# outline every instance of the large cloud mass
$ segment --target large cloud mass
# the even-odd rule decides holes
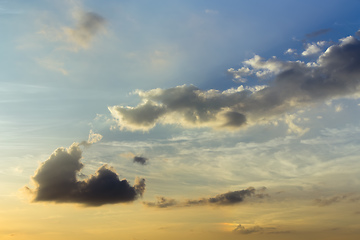
[[[121,129],[140,130],[147,130],[153,127],[158,123],[169,124],[176,124],[186,127],[205,127],[234,129],[268,120],[286,112],[295,110],[308,105],[331,99],[348,96],[358,92],[360,79],[360,41],[354,36],[350,36],[331,46],[319,56],[315,62],[289,61],[281,61],[274,57],[267,60],[257,56],[244,62],[244,67],[237,70],[229,68],[229,73],[233,74],[235,78],[244,82],[244,77],[253,75],[259,78],[271,77],[272,81],[267,86],[250,88],[241,86],[236,89],[229,89],[225,91],[212,90],[204,91],[194,86],[179,86],[168,89],[155,89],[148,91],[135,91],[143,101],[136,107],[122,106],[115,106],[109,107],[111,114],[117,121]]]
[[[27,188],[34,196],[34,202],[78,203],[88,206],[100,206],[106,204],[110,204],[133,201],[143,194],[145,190],[145,180],[137,178],[133,187],[129,183],[126,179],[120,180],[118,174],[111,167],[104,165],[97,170],[95,174],[82,181],[78,181],[76,176],[84,166],[81,162],[82,152],[78,143],[74,143],[67,149],[59,148],[50,156],[48,160],[41,164],[32,178],[36,186],[35,190]]]

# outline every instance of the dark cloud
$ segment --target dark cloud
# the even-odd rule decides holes
[[[263,198],[268,195],[261,193],[256,195],[256,189],[251,187],[243,190],[227,192],[228,193],[219,194],[214,197],[197,199],[182,201],[177,201],[174,199],[170,199],[163,197],[158,197],[156,202],[143,202],[144,205],[151,207],[165,208],[170,207],[180,207],[203,206],[201,205],[225,206],[234,205],[243,202],[247,197]],[[260,190],[263,191],[265,190]]]
[[[360,42],[357,38],[350,36],[331,46],[319,56],[315,62],[289,61],[281,61],[274,57],[267,60],[257,56],[244,62],[245,66],[238,70],[230,69],[235,78],[240,78],[245,74],[270,79],[268,86],[242,87],[223,91],[213,90],[203,91],[192,85],[188,86],[185,85],[167,89],[155,89],[148,91],[139,91],[135,92],[142,98],[142,103],[135,107],[115,106],[108,108],[117,121],[121,129],[126,128],[132,130],[147,130],[153,127],[158,123],[180,125],[184,127],[204,127],[236,129],[245,126],[273,120],[276,116],[308,106],[312,104],[342,97],[347,97],[360,91]]]
[[[262,233],[264,230],[265,229],[259,226],[255,226],[246,228],[240,224],[233,230],[233,232],[241,234],[247,234],[258,233]]]
[[[104,30],[105,24],[106,24],[106,20],[101,16],[95,13],[91,12],[84,12],[79,14],[77,25],[73,28],[66,28],[64,29],[65,33],[69,36],[70,41],[71,41],[83,47],[87,47],[93,38],[102,30]]]
[[[134,163],[138,163],[142,165],[146,165],[148,161],[148,158],[147,158],[140,156],[134,156],[133,161]]]
[[[206,204],[226,205],[230,205],[242,202],[245,198],[245,197],[249,197],[255,194],[255,189],[253,188],[248,188],[248,189],[237,191],[229,192],[222,194],[220,194],[210,198],[197,200],[191,200],[187,202],[187,205]]]
[[[67,149],[59,148],[44,162],[40,165],[32,179],[36,186],[35,190],[26,187],[34,196],[33,202],[77,203],[87,206],[100,206],[106,204],[112,204],[124,202],[130,202],[135,200],[145,192],[145,180],[136,178],[134,186],[130,186],[129,182],[125,179],[120,180],[118,175],[115,170],[107,165],[104,165],[97,170],[95,174],[82,181],[77,180],[76,176],[79,174],[84,165],[81,163],[82,153],[78,143],[74,143]]]
[[[325,28],[327,29],[321,29],[317,31],[312,32],[305,35],[308,38],[313,38],[318,36],[323,35],[331,31],[333,29],[329,28]]]

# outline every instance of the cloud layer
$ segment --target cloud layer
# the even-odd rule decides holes
[[[352,35],[340,40],[338,44],[334,44],[319,56],[315,62],[289,61],[282,61],[274,57],[267,60],[257,56],[244,62],[244,67],[237,70],[229,68],[229,73],[233,74],[234,78],[243,82],[247,80],[243,77],[252,76],[260,78],[270,78],[271,80],[267,86],[245,87],[241,86],[236,89],[229,89],[225,91],[211,90],[203,91],[192,85],[188,86],[185,85],[167,89],[155,89],[148,91],[135,91],[143,101],[136,107],[124,106],[113,106],[108,108],[121,129],[138,130],[149,130],[159,123],[164,124],[175,124],[184,127],[209,127],[219,129],[234,129],[274,119],[276,116],[308,106],[312,104],[332,99],[348,96],[358,92],[360,85],[360,41]]]
[[[33,202],[77,203],[87,206],[100,206],[106,204],[112,204],[124,202],[130,202],[135,200],[145,192],[145,180],[137,178],[134,186],[130,186],[129,182],[125,179],[121,180],[115,170],[107,165],[104,165],[97,170],[95,174],[86,179],[81,181],[77,180],[76,176],[84,166],[81,162],[82,152],[78,143],[74,143],[68,149],[58,148],[54,152],[45,162],[40,165],[32,179],[36,186],[35,190],[26,187],[34,196]]]

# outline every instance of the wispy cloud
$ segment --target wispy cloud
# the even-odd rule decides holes
[[[325,28],[327,29],[322,29],[309,33],[305,35],[308,38],[313,38],[318,36],[323,35],[331,31],[333,29],[329,28]]]
[[[205,13],[207,14],[211,14],[216,15],[220,13],[216,10],[210,9],[205,9]]]
[[[63,29],[68,41],[73,43],[78,46],[84,48],[88,48],[91,42],[96,35],[105,30],[106,21],[103,17],[96,13],[92,12],[81,12],[78,17],[76,25],[74,28],[64,27]]]
[[[58,72],[64,75],[68,75],[68,71],[64,68],[65,63],[51,58],[44,58],[40,59],[36,59],[37,63],[41,66],[49,70],[51,70],[57,72]]]
[[[340,194],[336,195],[328,197],[318,198],[313,201],[314,205],[320,206],[322,207],[331,205],[336,203],[345,202],[356,202],[360,201],[360,197],[359,195],[351,194]]]

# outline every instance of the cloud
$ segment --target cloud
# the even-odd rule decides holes
[[[87,147],[91,145],[100,141],[103,137],[101,134],[95,133],[94,134],[93,130],[90,130],[89,137],[88,135],[88,139],[87,141],[83,141],[78,145],[82,145]]]
[[[218,15],[216,14],[220,13],[216,10],[209,9],[205,9],[205,13],[208,14]]]
[[[308,56],[316,54],[320,52],[322,50],[317,46],[316,42],[315,44],[310,44],[310,43],[306,46],[306,50],[303,52],[302,53],[303,56]]]
[[[313,38],[318,36],[323,35],[331,31],[333,29],[329,28],[325,28],[327,29],[321,29],[317,31],[312,32],[305,35],[308,38]]]
[[[68,72],[64,67],[64,62],[57,61],[53,59],[49,58],[43,58],[41,59],[40,58],[36,59],[36,61],[39,65],[49,70],[55,71],[60,73],[66,76],[67,74],[68,76]]]
[[[288,50],[287,48],[287,52],[286,50],[284,54],[292,54],[297,55],[296,51],[298,50],[290,48]]]
[[[360,87],[360,41],[352,36],[340,40],[338,44],[334,44],[321,53],[315,62],[289,61],[279,60],[275,57],[265,60],[257,55],[244,62],[244,67],[238,70],[230,69],[229,73],[233,74],[237,79],[241,79],[242,74],[271,79],[267,86],[259,86],[252,88],[241,86],[236,89],[232,88],[225,91],[212,90],[202,90],[192,85],[188,86],[185,85],[167,89],[154,89],[147,91],[134,91],[143,100],[137,107],[123,106],[112,106],[108,108],[121,129],[138,130],[146,131],[158,124],[175,124],[186,128],[207,127],[218,129],[238,129],[245,126],[249,126],[274,120],[284,113],[292,112],[316,103],[320,103],[333,99],[350,96],[358,92]]]
[[[76,27],[72,28],[67,27],[63,28],[64,32],[68,38],[68,41],[72,42],[81,47],[87,48],[92,40],[97,34],[105,29],[106,20],[101,16],[93,12],[82,12],[78,14]]]
[[[165,208],[170,207],[182,207],[201,206],[206,205],[221,206],[225,206],[234,205],[243,202],[246,198],[250,197],[263,198],[269,196],[264,193],[264,189],[259,189],[260,193],[256,193],[256,189],[252,187],[243,190],[226,192],[228,193],[219,194],[213,197],[196,199],[183,201],[178,201],[174,199],[170,199],[165,197],[157,197],[157,202],[143,202],[143,204],[149,207]]]
[[[360,31],[359,29],[356,33],[356,36],[360,37]]]
[[[73,143],[68,149],[60,148],[56,149],[47,160],[40,165],[32,179],[36,187],[32,189],[25,187],[33,196],[33,202],[77,203],[87,206],[100,206],[106,204],[112,204],[124,202],[130,202],[135,200],[145,192],[145,179],[136,178],[134,186],[130,186],[129,182],[125,179],[120,180],[118,175],[112,167],[104,165],[97,170],[95,174],[82,181],[77,180],[76,176],[84,166],[81,161],[82,153],[78,143]]]
[[[348,197],[345,195],[338,195],[336,196],[335,196],[327,198],[319,198],[314,200],[314,204],[318,206],[326,206],[342,201]]]
[[[318,41],[320,42],[312,43],[308,43],[306,46],[305,51],[302,52],[302,55],[305,56],[309,56],[317,54],[321,52],[321,47],[322,47],[327,43],[324,41]]]
[[[247,228],[246,228],[240,224],[233,230],[233,232],[241,234],[247,234],[258,233],[262,233],[264,230],[265,229],[259,226],[255,226]]]
[[[339,194],[341,195],[337,195],[325,198],[320,198],[316,199],[313,201],[314,205],[321,206],[321,207],[331,205],[337,203],[346,201],[347,202],[358,202],[360,199],[359,195],[349,194]]]
[[[148,158],[147,158],[140,156],[134,156],[133,161],[134,163],[138,163],[142,165],[146,165],[148,161]]]
[[[178,205],[178,203],[175,199],[171,199],[161,196],[162,197],[157,197],[157,198],[156,202],[143,202],[143,204],[149,207],[165,208],[174,206]]]

